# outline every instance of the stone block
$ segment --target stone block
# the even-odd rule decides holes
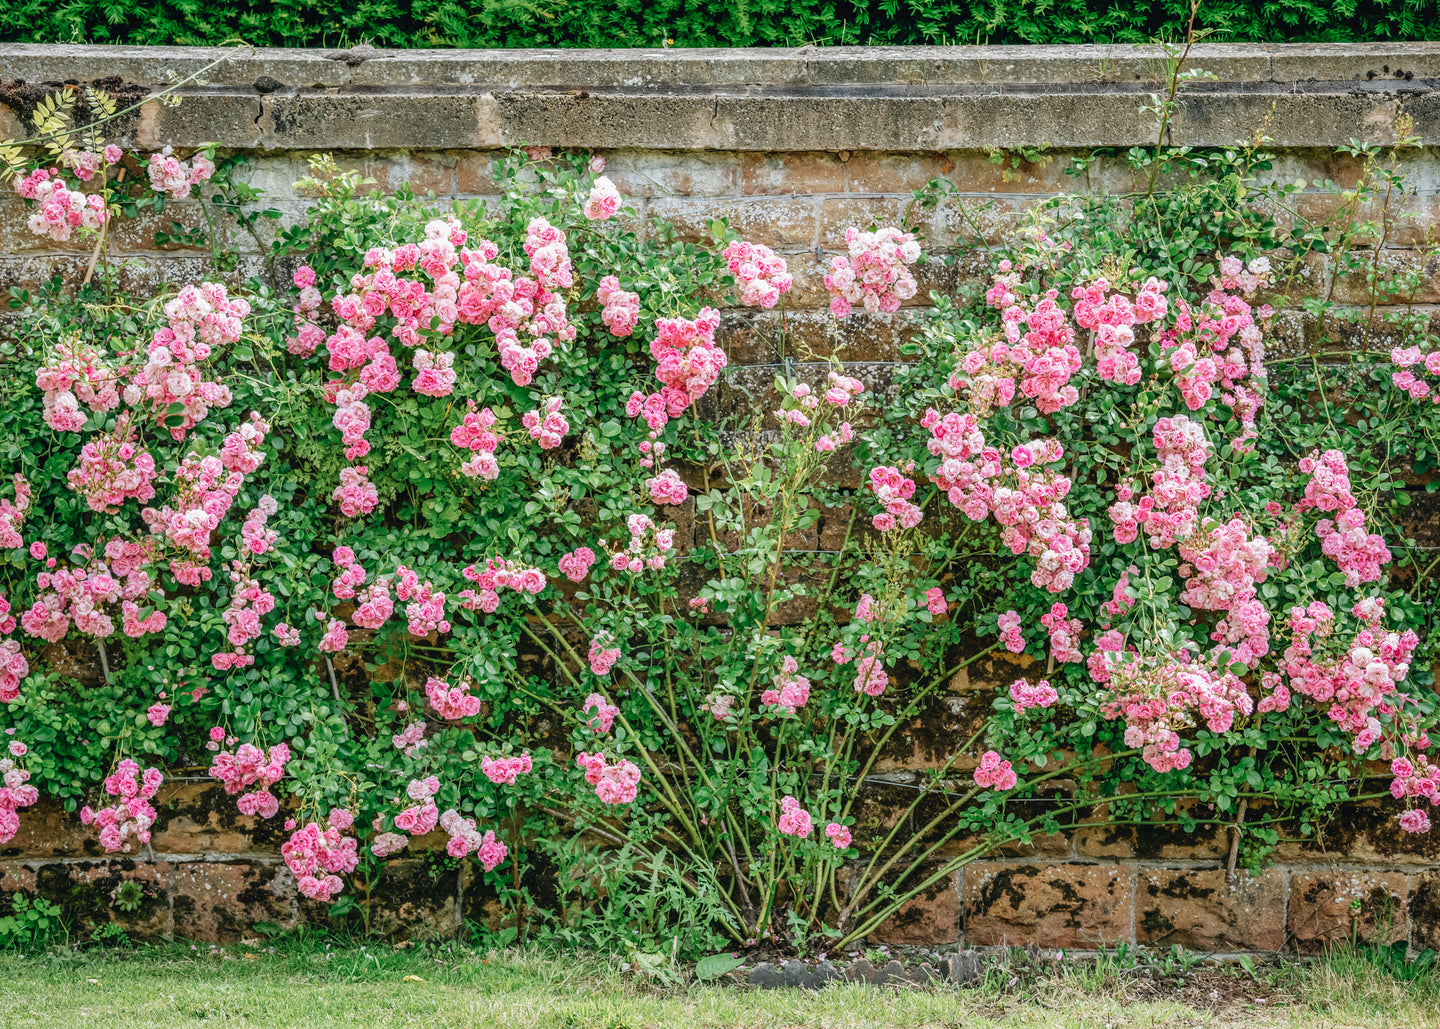
[[[814,201],[801,197],[757,197],[740,200],[713,200],[667,197],[654,199],[649,205],[650,213],[675,228],[682,239],[692,242],[711,241],[710,222],[724,217],[744,239],[778,248],[797,246],[814,246],[816,230]]]
[[[1388,943],[1409,938],[1407,917],[1408,879],[1402,872],[1332,871],[1293,874],[1291,878],[1286,925],[1292,948],[1302,953],[1317,953],[1351,940]]]
[[[1133,939],[1134,875],[1132,869],[1111,865],[1061,864],[1057,865],[976,863],[964,868],[964,941],[971,946],[1012,945],[1030,943],[1047,947],[1092,949]]]
[[[136,939],[158,939],[172,935],[170,893],[174,864],[124,858],[98,861],[58,861],[35,865],[35,888],[37,893],[61,907],[63,916],[78,934],[89,934],[99,927],[114,922]],[[126,886],[133,882],[138,888]]]
[[[772,196],[829,194],[844,193],[847,187],[846,166],[837,155],[828,153],[807,152],[803,153],[748,153],[743,155],[740,173],[740,189],[743,195],[768,195]]]
[[[960,938],[961,901],[958,885],[958,872],[946,875],[905,904],[869,935],[870,941],[890,945],[938,946],[957,943]],[[924,867],[912,873],[911,881],[922,881],[931,874]]]
[[[176,863],[174,872],[173,923],[175,937],[218,941],[233,941],[252,934],[257,923],[269,923],[284,929],[293,928],[299,920],[298,893],[293,875],[282,862],[268,861],[193,861]]]
[[[171,854],[238,854],[256,852],[278,853],[279,846],[289,837],[283,829],[284,814],[268,820],[240,814],[235,797],[228,795],[217,782],[171,782],[163,785],[156,802],[158,817],[152,836],[152,845],[157,852]]]
[[[1136,942],[1159,948],[1179,945],[1187,949],[1210,952],[1254,950],[1279,951],[1284,943],[1286,886],[1284,870],[1270,868],[1255,878],[1240,870],[1228,883],[1224,869],[1184,869],[1145,868],[1137,872],[1135,928]]]
[[[1422,873],[1413,877],[1410,884],[1409,914],[1412,927],[1411,945],[1418,949],[1430,949],[1440,951],[1440,869]]]

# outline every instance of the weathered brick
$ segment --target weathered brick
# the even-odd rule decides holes
[[[743,156],[740,176],[741,192],[745,195],[767,195],[774,196],[843,193],[846,189],[846,167],[835,154],[808,152],[804,153],[748,153]]]
[[[870,941],[891,945],[938,946],[956,943],[960,940],[961,902],[957,873],[948,873],[905,904],[869,935]],[[924,866],[912,872],[912,880],[919,883],[930,877],[932,867],[938,871],[938,866]]]
[[[1414,876],[1411,881],[1409,912],[1412,928],[1411,942],[1414,948],[1440,950],[1440,870],[1433,870]]]
[[[819,236],[818,241],[820,246],[840,253],[844,251],[846,229],[853,227],[863,231],[875,226],[899,225],[908,201],[889,196],[876,196],[827,197],[818,202]]]
[[[1053,865],[977,863],[966,866],[964,876],[964,938],[967,945],[989,945],[1036,943],[1047,947],[1095,948],[1133,939],[1134,872],[1121,866],[1067,864]]]
[[[816,237],[816,202],[808,198],[757,197],[740,200],[712,200],[665,197],[652,200],[648,208],[651,214],[674,227],[682,239],[693,242],[711,241],[710,221],[727,218],[731,227],[746,239],[778,248],[800,245],[813,247]]]
[[[11,840],[0,846],[0,857],[7,859],[20,859],[54,857],[100,857],[102,852],[94,831],[84,826],[76,813],[68,812],[58,803],[42,794],[41,799],[34,805],[21,811],[19,830]]]
[[[1228,855],[1229,845],[1228,834],[1209,824],[1202,824],[1193,833],[1187,833],[1177,825],[1153,826],[1098,825],[1081,828],[1075,834],[1077,853],[1084,857],[1105,858],[1140,858],[1166,860],[1217,860]]]
[[[1371,871],[1333,871],[1292,874],[1289,890],[1287,932],[1293,948],[1303,953],[1316,953],[1349,940],[1387,943],[1408,938],[1407,900],[1408,880],[1404,873]]]
[[[236,798],[225,793],[220,784],[212,783],[166,783],[156,800],[158,818],[153,831],[151,844],[157,852],[172,854],[236,854],[256,852],[275,852],[288,836],[281,826],[282,819],[262,819],[241,814],[236,806]]]
[[[267,922],[282,928],[290,928],[297,924],[298,894],[294,877],[282,862],[228,861],[190,861],[176,864],[174,872],[173,903],[175,936],[208,940],[234,940],[253,934],[256,923]]]
[[[944,154],[890,154],[863,152],[854,152],[845,164],[848,191],[852,193],[881,194],[907,194],[923,188],[933,179],[950,176],[957,169],[951,158]]]
[[[1242,871],[1228,882],[1224,869],[1204,870],[1139,869],[1135,907],[1135,941],[1162,949],[1177,945],[1193,950],[1212,952],[1257,949],[1277,952],[1285,945],[1285,872],[1271,867],[1255,878]]]
[[[172,935],[170,891],[174,867],[171,863],[113,857],[105,860],[54,862],[36,865],[36,892],[62,907],[63,916],[76,932],[86,934],[105,924],[116,922],[134,937],[151,939]],[[130,882],[137,883],[141,891],[132,910],[117,905],[127,900],[121,885]]]
[[[624,196],[647,198],[670,197],[734,197],[740,190],[742,162],[748,159],[737,154],[719,152],[684,153],[657,151],[620,150],[607,153],[604,171]]]

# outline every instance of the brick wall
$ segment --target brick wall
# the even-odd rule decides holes
[[[856,317],[832,337],[820,278],[847,225],[898,220],[915,190],[941,175],[957,185],[960,198],[923,222],[930,252],[951,252],[969,234],[961,210],[993,240],[1028,206],[1063,189],[1128,190],[1132,184],[1123,163],[1099,161],[1084,181],[1062,175],[1069,154],[1154,143],[1154,120],[1138,112],[1154,85],[1155,52],[1120,46],[705,51],[425,52],[263,50],[239,55],[183,89],[180,107],[148,102],[110,134],[140,149],[217,142],[252,158],[250,178],[292,220],[305,204],[291,189],[310,153],[329,150],[388,190],[402,183],[449,199],[492,195],[491,163],[503,147],[522,143],[595,150],[644,220],[658,215],[694,238],[716,216],[785,255],[797,280],[788,317],[794,338],[820,358],[837,346],[856,374],[883,388],[908,331],[904,317]],[[1440,840],[1405,838],[1381,811],[1363,807],[1343,811],[1324,841],[1279,847],[1274,864],[1256,877],[1227,869],[1231,840],[1219,832],[1084,830],[1008,851],[944,881],[874,934],[889,943],[1091,947],[1122,942],[1213,951],[1314,951],[1353,932],[1440,948]],[[1422,310],[1440,304],[1440,263],[1417,249],[1440,218],[1440,46],[1430,45],[1197,46],[1193,63],[1218,76],[1187,93],[1169,131],[1171,144],[1231,145],[1267,119],[1279,178],[1352,182],[1357,168],[1333,149],[1353,138],[1387,143],[1404,113],[1426,145],[1405,159],[1416,191],[1383,259],[1420,268]],[[33,889],[63,901],[82,927],[117,916],[138,933],[233,939],[261,921],[288,927],[324,914],[299,896],[278,855],[279,827],[240,816],[220,791],[197,777],[166,783],[152,854],[105,861],[74,819],[51,807],[25,814],[20,835],[0,852],[0,890]],[[204,68],[217,52],[190,48],[0,46],[0,138],[23,135],[18,119],[51,82],[104,80],[129,97]],[[375,895],[378,928],[452,930],[462,918],[485,919],[490,899],[430,858],[406,858]],[[921,768],[943,756],[970,697],[982,695],[1015,670],[992,662],[961,676],[940,706],[920,718],[881,765],[866,815],[879,825]],[[28,234],[18,199],[0,197],[0,282],[31,286],[59,271],[73,279],[91,255]],[[206,262],[198,251],[153,245],[159,219],[122,224],[113,239],[122,282],[139,291],[197,278]],[[769,380],[778,360],[756,330],[776,314],[728,312],[723,332],[736,385]],[[920,298],[984,274],[984,257],[957,251],[954,265],[924,268]],[[1271,353],[1292,352],[1324,328],[1294,309],[1282,313]],[[1001,170],[987,148],[1046,147],[1054,159]],[[110,896],[123,878],[141,881],[145,897],[132,915],[113,910]],[[256,242],[232,233],[240,281],[260,268]],[[1414,525],[1422,542],[1440,543],[1434,504],[1426,505]],[[168,203],[163,222],[203,223],[197,203]],[[1305,214],[1324,211],[1335,197],[1319,189],[1300,197]],[[1362,284],[1338,282],[1334,295],[1344,303],[1367,303]],[[93,676],[92,655],[76,652],[70,670]],[[1316,265],[1306,287],[1327,289],[1326,269]]]

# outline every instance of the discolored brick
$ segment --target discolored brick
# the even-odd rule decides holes
[[[282,862],[274,860],[268,862],[250,861],[196,861],[176,863],[174,874],[174,933],[177,937],[210,940],[234,940],[253,933],[255,925],[265,922],[287,930],[297,924],[299,915],[298,894],[294,877]]]
[[[940,946],[959,942],[961,904],[957,873],[948,873],[907,902],[869,935],[870,941],[891,945]],[[933,875],[929,868],[922,868],[912,874],[912,881],[921,882]]]
[[[1177,870],[1152,868],[1138,870],[1135,921],[1136,942],[1164,949],[1176,945],[1199,951],[1280,950],[1285,943],[1285,872],[1271,867],[1255,878],[1241,870],[1229,881],[1224,869],[1193,869]]]
[[[1317,953],[1352,939],[1386,943],[1409,938],[1406,905],[1408,894],[1408,879],[1403,873],[1373,871],[1331,871],[1292,874],[1290,885],[1286,928],[1292,948],[1304,953]]]
[[[1035,943],[1048,947],[1093,948],[1133,939],[1134,871],[1120,866],[1065,864],[1055,865],[979,863],[968,864],[964,872],[964,938],[967,946]]]

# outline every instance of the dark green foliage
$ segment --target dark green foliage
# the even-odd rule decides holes
[[[82,42],[169,45],[217,44],[238,38],[259,46],[341,47],[364,41],[383,47],[506,47],[795,46],[806,44],[953,44],[1136,43],[1185,37],[1189,0],[864,0],[618,0],[598,4],[564,0],[367,0],[340,6],[319,0],[76,0],[10,0],[0,6],[0,40],[22,42]],[[1282,42],[1433,39],[1440,36],[1440,2],[1429,0],[1209,0],[1198,13],[1197,28],[1211,30],[1213,40]]]

